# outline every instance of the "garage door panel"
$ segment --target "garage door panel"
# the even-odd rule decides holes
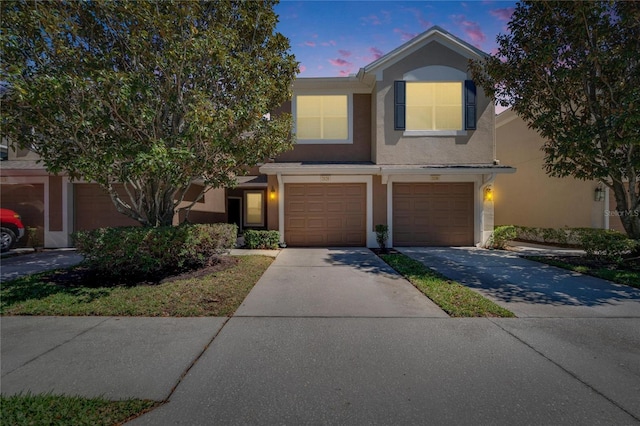
[[[285,239],[288,245],[295,246],[361,246],[366,244],[366,184],[285,184]],[[305,222],[305,228],[293,227],[289,224]]]
[[[74,184],[75,211],[75,230],[90,230],[105,227],[136,226],[140,225],[138,222],[118,212],[108,194],[96,184]],[[121,195],[124,191],[121,185],[117,185],[116,188]]]
[[[473,231],[474,220],[473,183],[399,183],[393,184],[393,233],[394,245],[402,246],[472,245],[474,240]]]

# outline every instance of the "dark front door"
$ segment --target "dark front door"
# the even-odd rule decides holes
[[[238,227],[238,231],[241,232],[242,230],[242,217],[241,198],[228,198],[227,201],[228,223],[235,223]]]

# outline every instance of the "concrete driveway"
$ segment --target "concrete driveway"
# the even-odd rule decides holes
[[[362,248],[336,249],[288,249],[281,252],[259,281],[236,313],[235,317],[438,317],[449,316],[368,249]]]
[[[640,290],[628,286],[615,284],[608,281],[520,258],[511,252],[464,247],[447,248],[441,247],[420,248],[412,247],[397,249],[448,277],[476,290],[497,303],[515,313],[519,318],[530,317],[569,318],[610,317],[633,317],[640,318]]]

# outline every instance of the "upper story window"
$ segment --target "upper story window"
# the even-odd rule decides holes
[[[330,95],[295,95],[293,103],[293,108],[295,120],[295,131],[298,143],[316,143],[320,144],[343,143],[352,143],[350,119],[351,113],[351,96],[344,94]]]
[[[407,82],[406,87],[406,130],[427,131],[463,130],[462,115],[463,91],[461,82]]]
[[[404,131],[404,136],[440,136],[463,135],[469,130],[476,130],[476,88],[474,82],[466,79],[466,72],[445,66],[428,66],[405,74],[403,80],[394,81],[394,129]]]

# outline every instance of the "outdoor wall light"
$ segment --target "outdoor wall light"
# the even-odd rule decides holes
[[[594,200],[596,201],[600,201],[604,200],[604,188],[603,190],[602,186],[598,186],[595,190],[594,196]]]
[[[275,200],[276,198],[276,191],[274,186],[271,186],[269,198],[272,200]]]
[[[484,191],[484,201],[493,201],[494,197],[494,195],[491,187],[487,187]]]

